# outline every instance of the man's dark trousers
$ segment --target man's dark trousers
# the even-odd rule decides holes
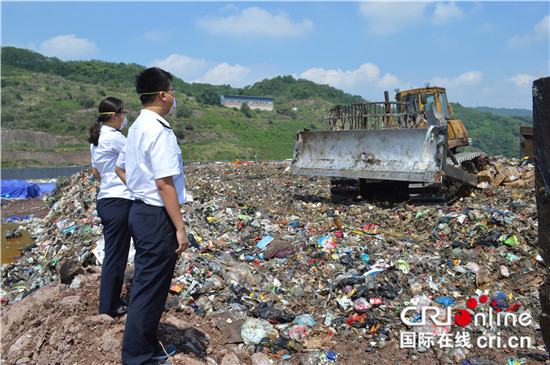
[[[131,237],[128,222],[129,210],[133,203],[132,200],[121,198],[102,198],[97,201],[96,208],[100,217],[103,226],[104,242],[104,259],[102,265],[101,282],[99,304],[99,313],[102,314],[114,315],[122,304],[120,296],[124,280],[124,273],[127,263]]]
[[[122,363],[128,365],[138,365],[154,363],[150,358],[161,349],[157,336],[158,325],[164,308],[171,282],[177,258],[175,251],[178,247],[175,228],[164,207],[150,206],[137,199],[130,210],[129,219],[129,224],[136,251],[134,260],[135,272],[131,290],[131,298],[125,326],[122,348]]]

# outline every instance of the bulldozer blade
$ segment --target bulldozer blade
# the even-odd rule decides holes
[[[446,176],[462,182],[468,185],[476,187],[479,182],[477,176],[469,173],[459,168],[454,167],[449,165],[447,165],[444,170]]]
[[[444,142],[445,135],[439,133],[439,127],[434,126],[427,128],[399,129],[366,129],[298,132],[296,140],[291,168],[294,174],[303,175],[354,178],[362,178],[370,180],[390,180],[416,182],[438,183],[441,173],[441,163],[437,156],[444,157],[444,153],[438,153],[438,146]]]

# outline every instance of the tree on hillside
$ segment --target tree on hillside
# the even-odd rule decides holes
[[[217,106],[221,105],[220,98],[220,96],[213,90],[206,89],[208,90],[204,90],[197,98],[197,102],[198,101],[204,104],[210,105]]]
[[[243,102],[241,105],[240,110],[247,118],[251,118],[251,110],[249,106],[246,102]]]

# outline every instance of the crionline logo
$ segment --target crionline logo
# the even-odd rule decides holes
[[[525,312],[519,314],[510,312],[516,310],[521,304],[517,301],[503,313],[496,300],[492,300],[488,310],[473,315],[467,310],[463,309],[457,311],[454,315],[454,323],[459,326],[463,327],[469,325],[473,320],[473,325],[478,326],[490,327],[495,326],[515,326],[519,325],[524,327],[529,326],[533,323],[533,319],[531,315]],[[410,321],[406,316],[411,312],[417,312],[417,307],[406,307],[401,311],[400,316],[403,323],[409,326],[422,326],[432,324],[436,326],[451,326],[453,323],[453,318],[450,307],[443,309],[439,307],[431,306],[425,306],[421,308],[420,318],[415,318],[418,320]],[[467,307],[471,310],[476,309],[478,305],[477,299],[472,297],[466,301]],[[479,299],[480,303],[487,303],[489,298],[485,295],[481,295]],[[496,311],[496,319],[494,314]]]
[[[400,348],[428,348],[437,346],[441,348],[472,348],[472,342],[479,348],[495,348],[499,349],[516,348],[531,348],[532,340],[531,335],[521,336],[508,336],[498,331],[498,326],[528,326],[533,323],[533,319],[529,313],[511,313],[522,305],[517,300],[510,306],[505,295],[500,292],[495,299],[489,301],[486,295],[479,296],[479,302],[486,305],[478,306],[478,299],[471,297],[466,302],[467,309],[457,310],[453,317],[450,306],[445,309],[434,306],[411,306],[402,310],[400,316],[403,323],[414,328],[414,331],[400,332]],[[465,329],[470,324],[477,327],[483,326],[490,330],[482,335],[474,335]],[[451,326],[456,324],[458,326],[451,333]],[[406,317],[410,314],[415,318],[411,321]]]

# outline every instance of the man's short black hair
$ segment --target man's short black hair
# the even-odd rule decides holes
[[[146,94],[162,91],[168,91],[171,84],[172,76],[171,74],[157,67],[152,67],[146,69],[137,75],[135,80],[136,90],[138,94],[147,93],[144,95],[140,95],[140,99],[143,105],[152,102],[156,98],[156,94]]]

